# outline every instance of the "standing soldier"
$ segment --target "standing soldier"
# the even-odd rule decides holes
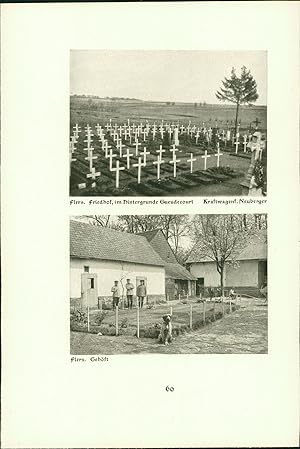
[[[137,288],[138,306],[138,307],[142,308],[143,307],[144,297],[146,297],[147,293],[145,283],[144,285],[144,280],[142,280],[141,279],[140,284]]]
[[[111,289],[111,291],[113,294],[113,308],[114,310],[116,306],[119,306],[120,291],[119,290],[118,281],[114,281],[114,285]]]
[[[132,309],[133,305],[133,294],[134,286],[130,281],[130,279],[127,279],[127,281],[125,285],[126,289],[127,301],[128,305],[128,309]]]

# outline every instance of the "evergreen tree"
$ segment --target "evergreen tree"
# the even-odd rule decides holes
[[[231,78],[225,78],[222,82],[223,86],[216,94],[217,99],[224,102],[227,101],[236,104],[235,131],[236,135],[237,129],[239,106],[242,104],[246,104],[250,105],[258,99],[257,84],[255,80],[248,69],[244,65],[241,70],[241,77],[237,77],[235,68],[232,68],[231,74]]]

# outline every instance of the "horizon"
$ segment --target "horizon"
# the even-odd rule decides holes
[[[194,105],[196,102],[199,106],[202,102],[201,106],[212,106],[231,107],[236,108],[235,103],[230,102],[226,103],[227,102],[210,103],[198,101],[192,102],[185,101],[167,100],[146,100],[141,98],[127,97],[102,96],[94,94],[70,93],[70,97],[76,96],[79,97],[87,97],[97,98],[103,100],[109,100],[113,99],[127,101],[125,100],[137,101],[145,103],[166,103],[185,104],[189,104]],[[238,107],[247,107],[251,108],[256,107],[267,107],[267,104],[259,104],[253,103],[250,105],[242,104]]]
[[[260,106],[267,106],[267,51],[228,51],[184,50],[70,50],[70,89],[71,95],[93,95],[102,98],[109,97],[143,99],[139,101],[187,103],[228,104],[225,102],[215,103],[216,99],[215,94],[220,88],[225,77],[230,77],[232,67],[235,67],[239,76],[241,67],[245,65],[250,71],[257,83],[257,89],[259,97],[255,105]]]

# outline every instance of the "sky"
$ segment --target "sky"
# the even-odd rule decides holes
[[[135,51],[121,50],[71,50],[70,59],[70,94],[96,95],[102,97],[126,97],[154,101],[197,102],[218,103],[215,94],[225,76],[229,78],[233,66],[240,72],[240,68],[244,65],[250,70],[257,83],[259,96],[256,105],[267,105],[267,52],[263,51],[150,51],[139,50]]]

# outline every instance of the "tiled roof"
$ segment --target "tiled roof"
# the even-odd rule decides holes
[[[143,235],[151,244],[154,249],[159,255],[166,263],[178,263],[176,258],[167,240],[162,231],[162,230],[158,229],[157,230],[147,231],[139,234],[139,235]]]
[[[139,235],[118,231],[104,227],[96,226],[78,221],[70,220],[70,256],[72,257],[119,261],[129,262],[148,265],[164,266],[164,262],[155,251],[145,237]]]
[[[178,263],[165,263],[165,266],[166,278],[176,279],[185,280],[196,280],[196,279],[188,270]]]
[[[240,253],[236,258],[236,260],[267,260],[267,246],[266,233],[262,232],[257,235],[253,237],[243,250]],[[212,259],[205,256],[201,253],[201,249],[196,244],[192,250],[188,258],[186,263],[212,262]]]

